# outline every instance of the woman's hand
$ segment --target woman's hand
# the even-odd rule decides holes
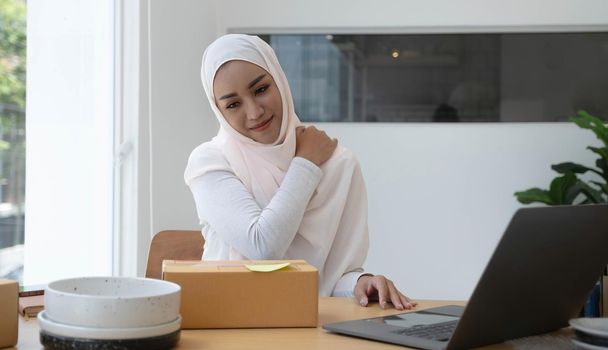
[[[295,156],[302,157],[312,162],[318,166],[320,166],[330,158],[337,146],[337,140],[329,137],[327,135],[324,131],[320,130],[313,126],[306,127],[302,126],[296,128],[296,151]]]
[[[358,280],[354,291],[355,297],[359,302],[361,306],[367,306],[369,301],[369,300],[378,301],[382,309],[386,308],[387,302],[391,302],[398,310],[410,309],[418,304],[400,292],[395,286],[392,281],[381,275],[372,276],[370,275],[362,275]]]

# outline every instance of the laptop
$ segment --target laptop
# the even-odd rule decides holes
[[[505,341],[511,339],[549,332],[567,326],[569,319],[577,317],[585,302],[589,293],[608,264],[608,205],[602,204],[587,205],[523,208],[515,213],[487,265],[466,307],[452,305],[384,317],[325,324],[323,328],[332,332],[424,349],[466,349]]]

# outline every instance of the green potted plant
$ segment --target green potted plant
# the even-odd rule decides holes
[[[552,180],[548,189],[533,188],[515,193],[518,201],[524,204],[538,202],[550,205],[575,204],[602,203],[608,203],[608,128],[600,118],[595,117],[584,111],[579,111],[577,116],[568,119],[577,124],[580,128],[592,130],[603,143],[603,147],[588,146],[587,148],[599,156],[595,163],[595,167],[589,167],[571,162],[565,162],[552,165],[552,169],[561,175]],[[593,180],[583,180],[579,176],[589,172],[595,175]]]
[[[548,189],[533,188],[515,193],[518,201],[524,204],[538,202],[550,205],[608,203],[608,129],[602,120],[584,111],[579,111],[577,116],[568,119],[582,128],[591,130],[603,144],[603,147],[586,147],[600,157],[595,162],[595,167],[589,167],[571,162],[565,162],[552,165],[552,169],[560,174],[552,180]],[[602,304],[608,301],[604,300],[606,295],[603,290],[608,280],[605,269],[604,274],[591,292],[587,302],[581,312],[581,316],[602,316],[603,310]],[[588,173],[592,173],[591,180],[583,180],[579,176]]]

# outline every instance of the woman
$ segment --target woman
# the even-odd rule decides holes
[[[324,296],[355,296],[363,307],[371,300],[378,300],[384,309],[389,301],[398,309],[409,309],[417,304],[398,291],[389,279],[363,272],[362,266],[368,251],[367,198],[360,168],[353,154],[315,127],[302,127],[296,114],[288,83],[272,48],[256,36],[232,34],[223,36],[211,44],[204,53],[201,74],[205,92],[220,125],[218,136],[196,148],[191,154],[185,173],[185,180],[193,194],[205,237],[203,260],[271,259],[303,259],[318,268],[320,280],[319,293]]]

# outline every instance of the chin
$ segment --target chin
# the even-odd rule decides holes
[[[276,134],[266,136],[266,134],[264,137],[260,138],[257,140],[256,141],[263,144],[272,144],[277,140],[279,136],[279,132],[274,133]]]

